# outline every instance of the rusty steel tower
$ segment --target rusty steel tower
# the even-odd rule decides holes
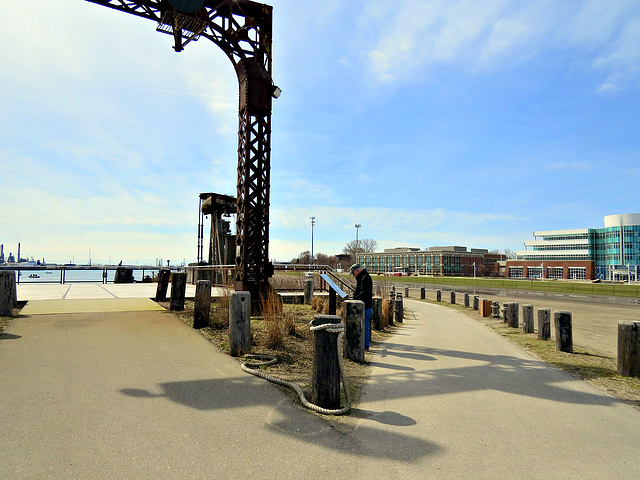
[[[235,282],[236,290],[250,291],[254,306],[269,288],[268,280],[273,274],[273,266],[268,258],[269,224],[270,153],[272,99],[279,96],[281,90],[272,83],[272,7],[249,0],[86,0],[97,4],[154,21],[157,25],[157,31],[172,35],[176,52],[181,52],[189,42],[205,37],[222,49],[234,66],[239,83],[239,110],[236,251],[236,265]]]

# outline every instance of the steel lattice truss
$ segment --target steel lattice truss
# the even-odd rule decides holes
[[[199,1],[167,0],[86,0],[97,4],[155,21],[158,25],[157,31],[173,35],[175,51],[181,51],[185,45],[202,37],[208,38],[222,49],[234,65],[239,81],[239,118],[236,255],[236,289],[249,290],[255,302],[268,288],[268,279],[274,271],[268,257],[270,166],[271,108],[273,91],[271,45],[272,39],[272,7],[247,0],[203,0]],[[174,7],[183,5],[191,5],[186,12]]]

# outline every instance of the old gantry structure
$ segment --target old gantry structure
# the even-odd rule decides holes
[[[254,304],[269,288],[268,278],[273,275],[273,266],[268,259],[271,114],[272,98],[277,98],[280,91],[272,82],[272,7],[252,1],[236,0],[86,0],[117,10],[152,20],[157,23],[157,31],[173,35],[175,52],[182,51],[185,45],[201,36],[209,39],[223,50],[234,66],[239,82],[239,112],[236,253],[236,290],[250,291]]]

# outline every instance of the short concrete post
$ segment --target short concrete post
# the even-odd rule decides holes
[[[436,289],[436,301],[440,302],[442,299],[442,291],[438,289],[437,291]]]
[[[251,326],[250,322],[251,310],[251,296],[249,292],[245,291],[231,292],[229,311],[229,324],[230,352],[232,356],[237,356],[249,352],[251,348]]]
[[[401,295],[397,295],[397,297],[393,305],[394,305],[394,317],[395,321],[399,323],[403,323],[404,316],[403,303],[403,299]]]
[[[356,362],[364,363],[365,359],[365,315],[364,302],[357,300],[348,300],[344,302],[344,320],[345,326],[344,357]]]
[[[405,287],[404,292],[404,296],[405,298],[409,298],[409,288],[407,287]]]
[[[551,320],[550,321],[551,314],[550,309],[538,309],[537,313],[538,327],[538,340],[549,340],[550,336]]]
[[[510,313],[509,326],[512,328],[518,328],[519,326],[519,303],[515,302],[514,302],[510,304]]]
[[[5,271],[0,271],[0,316],[13,316],[13,307],[16,301],[15,271],[11,270],[7,270]]]
[[[468,308],[470,304],[469,299],[469,295],[468,293],[464,293],[464,306]]]
[[[313,278],[312,278],[305,280],[304,297],[304,303],[305,305],[309,305],[313,296],[314,282]]]
[[[186,292],[186,288],[187,272],[174,272],[172,275],[172,283],[170,305],[170,311],[180,311],[184,310],[184,303]]]
[[[573,353],[572,330],[572,316],[571,312],[565,311],[554,311],[554,320],[556,344],[557,350],[569,353]]]
[[[499,301],[492,301],[492,316],[495,318],[500,318],[500,305]]]
[[[157,277],[158,281],[155,300],[157,302],[162,302],[166,301],[167,297],[167,292],[170,279],[171,271],[163,268],[159,270]]]
[[[477,295],[476,294],[473,298],[473,309],[475,310],[479,310],[480,306],[480,297]]]
[[[451,291],[450,294],[450,304],[456,304],[456,293],[453,291]]]
[[[194,319],[193,328],[197,329],[209,327],[210,317],[211,295],[211,281],[205,280],[199,280],[196,284],[195,300],[194,305]]]
[[[420,297],[423,301],[426,297],[426,291],[425,287],[421,287],[420,292]]]
[[[534,333],[533,305],[526,304],[522,306],[523,330],[524,333]]]
[[[620,321],[618,324],[618,343],[617,370],[620,375],[630,377],[640,377],[640,322],[636,321]]]
[[[337,345],[337,338],[338,334],[324,330],[316,330],[314,333],[314,343],[315,341],[313,368],[312,373],[312,394],[311,403],[327,409],[338,409],[340,405],[340,378],[338,352],[341,347]],[[315,315],[311,325],[316,326],[327,324],[339,324],[341,320],[339,316],[333,315]]]
[[[502,305],[501,309],[503,318],[503,323],[510,324],[509,319],[510,321],[511,307],[511,303],[509,302],[504,302]]]
[[[380,331],[383,329],[382,322],[382,298],[378,296],[372,297],[372,328]]]

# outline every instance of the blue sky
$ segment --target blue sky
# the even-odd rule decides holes
[[[379,247],[459,245],[476,248],[519,250],[536,230],[602,227],[604,215],[640,212],[640,2],[628,0],[586,1],[327,0],[313,1],[274,0],[273,77],[284,92],[273,106],[270,258],[286,261],[311,248],[310,216],[315,216],[314,251],[335,255],[355,236],[355,223],[362,224],[358,236],[377,240]],[[1,187],[0,243],[15,254],[20,241],[23,254],[48,261],[86,263],[90,253],[94,262],[154,263],[156,258],[196,261],[198,193],[209,191],[235,195],[237,150],[237,80],[231,64],[219,48],[204,38],[175,54],[171,37],[157,33],[153,22],[78,0],[4,2],[3,15],[11,20],[0,29],[0,181]]]

